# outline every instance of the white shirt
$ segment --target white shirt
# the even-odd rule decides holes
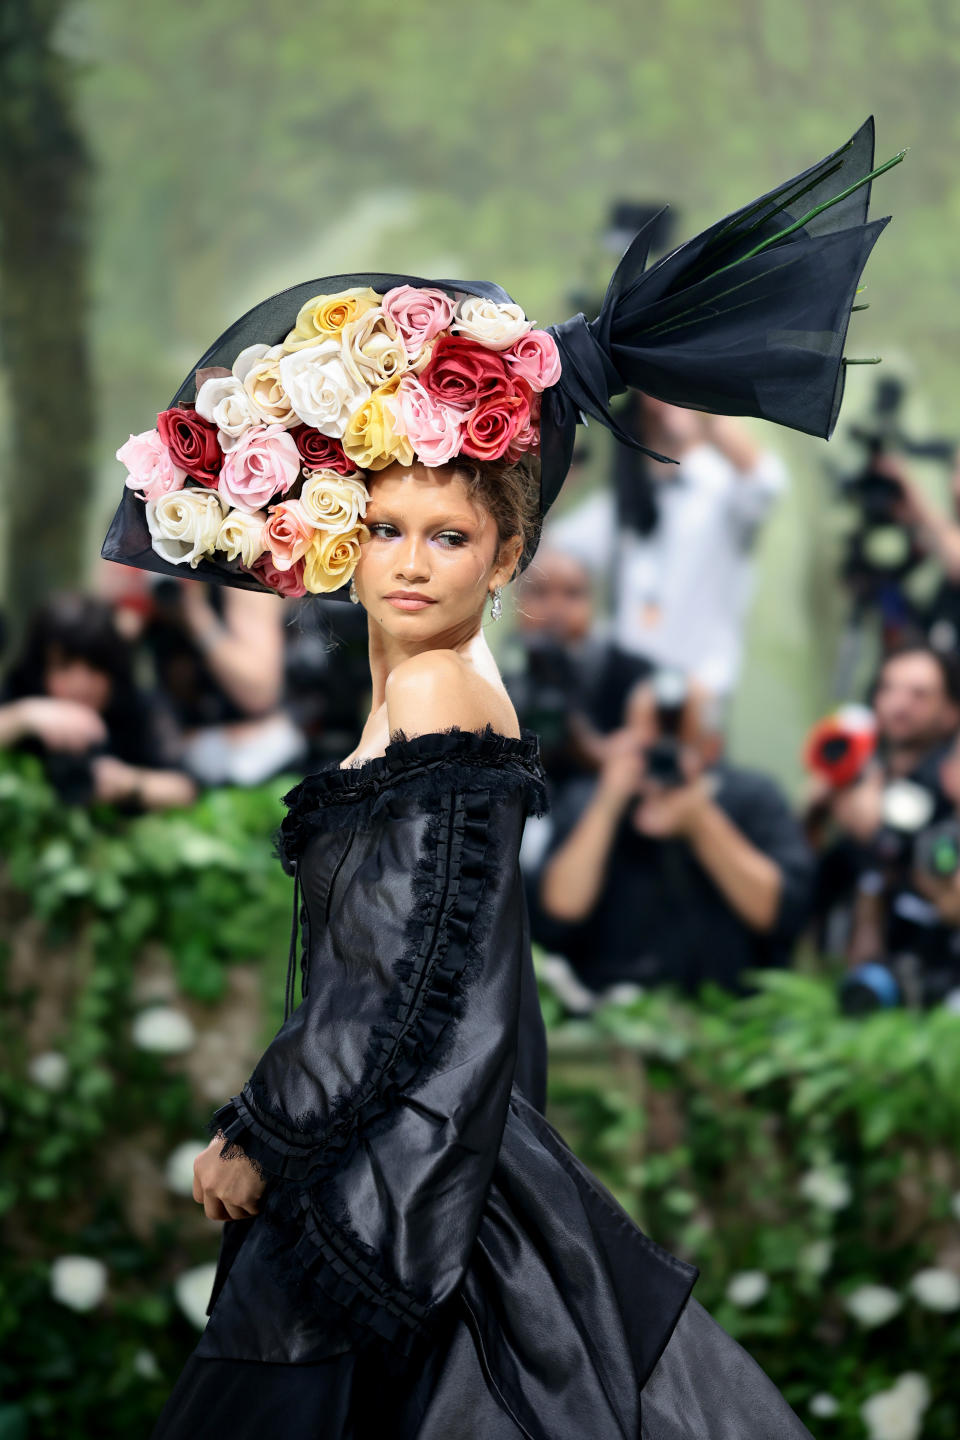
[[[713,695],[725,696],[734,688],[741,665],[743,629],[752,585],[751,549],[758,529],[787,483],[786,468],[777,456],[765,451],[752,471],[741,472],[714,446],[699,444],[685,452],[678,465],[657,481],[658,521],[648,537],[617,524],[615,497],[609,489],[595,493],[547,527],[544,544],[575,555],[591,569],[613,567],[613,637],[621,649],[682,670],[702,682]]]

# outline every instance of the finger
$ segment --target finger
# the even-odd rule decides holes
[[[223,1202],[226,1209],[231,1219],[246,1219],[253,1218],[257,1212],[241,1205]]]
[[[230,1218],[224,1206],[218,1197],[211,1193],[207,1193],[204,1197],[203,1207],[205,1215],[210,1219],[220,1221]]]

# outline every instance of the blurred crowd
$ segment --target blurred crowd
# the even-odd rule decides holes
[[[586,1012],[607,995],[668,983],[694,995],[705,982],[748,994],[753,971],[796,964],[835,965],[843,1006],[851,1012],[892,1004],[960,1006],[960,519],[931,503],[897,453],[870,453],[871,503],[859,542],[882,613],[874,672],[814,731],[807,748],[809,782],[802,806],[793,805],[774,778],[729,760],[725,726],[741,670],[755,549],[788,479],[784,464],[736,420],[683,410],[635,393],[622,417],[644,447],[677,460],[670,466],[617,446],[609,486],[587,491],[546,528],[537,556],[515,585],[515,627],[500,657],[522,725],[539,732],[551,795],[550,813],[528,823],[521,855],[534,937],[545,954],[544,972],[569,1010]],[[336,596],[295,601],[102,563],[94,593],[54,595],[7,654],[0,698],[0,748],[33,750],[66,804],[114,805],[133,812],[189,804],[206,787],[256,785],[280,774],[306,774],[354,749],[369,703],[365,615]],[[926,609],[894,603],[892,589],[903,568],[876,578],[877,489],[883,492],[882,520],[905,536],[909,553],[936,563],[939,583]],[[864,562],[847,576],[857,616],[864,608]],[[959,467],[951,493],[960,516]]]

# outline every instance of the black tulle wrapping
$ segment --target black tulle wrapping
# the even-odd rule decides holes
[[[847,143],[804,172],[708,228],[647,269],[650,226],[631,243],[610,282],[599,316],[588,322],[582,314],[550,328],[561,352],[562,374],[559,383],[544,393],[541,420],[541,519],[558,494],[569,468],[577,425],[585,415],[609,427],[625,445],[641,448],[610,412],[609,400],[632,386],[671,403],[714,413],[753,416],[827,439],[835,426],[843,389],[843,349],[857,286],[869,253],[889,218],[868,221],[869,182],[781,239],[781,233],[870,174],[873,166],[874,128],[871,117]],[[379,292],[405,284],[508,302],[509,295],[496,284],[377,273],[353,273],[313,279],[268,298],[234,322],[192,367],[169,404],[194,400],[196,369],[230,365],[242,349],[255,342],[279,343],[293,326],[300,307],[314,295],[365,285]],[[152,549],[143,503],[126,487],[102,548],[103,557],[168,575],[186,575],[251,589],[267,588],[224,556],[203,558],[194,570],[166,562]]]

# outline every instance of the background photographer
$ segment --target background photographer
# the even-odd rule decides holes
[[[681,669],[722,700],[730,695],[739,676],[745,623],[752,580],[751,554],[760,528],[788,482],[785,467],[776,455],[759,447],[743,424],[729,417],[710,416],[662,402],[634,390],[621,421],[645,446],[680,462],[670,466],[618,445],[614,454],[613,487],[583,501],[553,524],[555,543],[595,567],[599,563],[612,571],[613,640],[622,652],[653,664]]]
[[[793,941],[805,920],[812,864],[806,843],[783,795],[767,777],[719,763],[709,768],[705,757],[713,738],[705,734],[698,696],[684,692],[682,679],[672,673],[639,685],[628,703],[624,728],[609,739],[598,779],[569,785],[555,807],[553,836],[532,885],[533,935],[548,949],[566,956],[585,985],[595,992],[622,982],[672,982],[691,992],[707,979],[732,990],[742,990],[741,972],[749,968],[788,964]]]

